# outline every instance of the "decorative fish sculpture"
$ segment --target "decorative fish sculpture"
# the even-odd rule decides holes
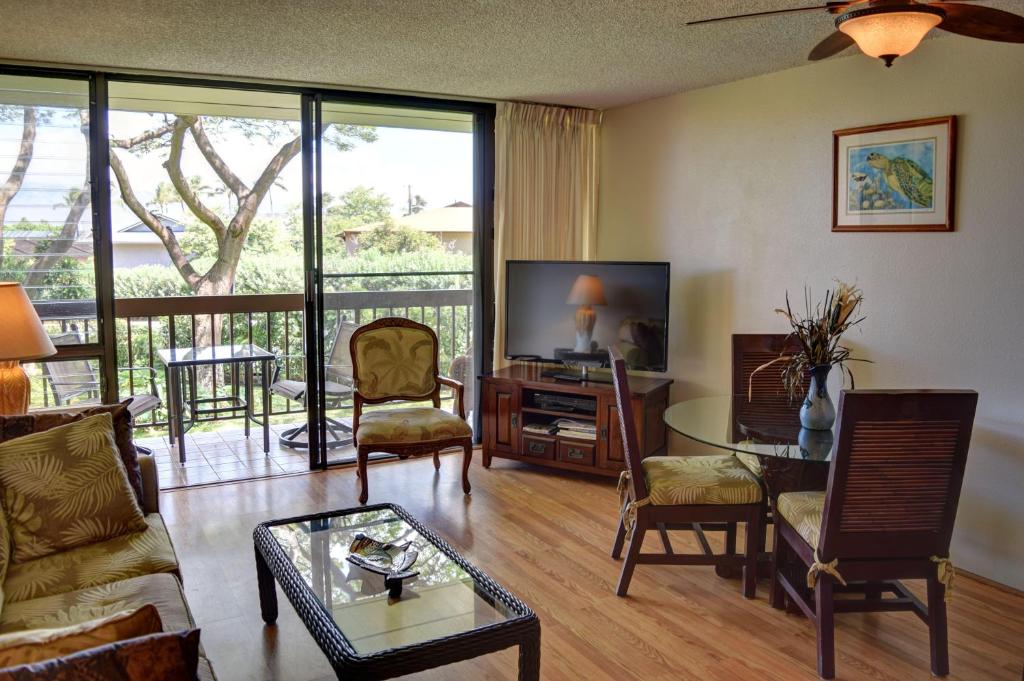
[[[418,551],[410,541],[400,544],[380,541],[359,532],[350,545],[347,560],[362,568],[385,577],[385,584],[393,598],[397,598],[401,592],[403,581],[418,575],[418,571],[410,571],[418,557]]]

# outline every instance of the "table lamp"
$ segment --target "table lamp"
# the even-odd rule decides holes
[[[578,306],[575,317],[576,340],[573,352],[582,353],[592,353],[592,335],[596,320],[596,314],[593,309],[593,305],[607,305],[602,283],[599,277],[591,275],[582,274],[577,277],[571,289],[566,304]]]
[[[46,333],[34,308],[22,286],[13,282],[0,282],[0,415],[13,415],[26,413],[29,407],[30,389],[29,379],[19,361],[38,359],[54,355],[57,351]]]

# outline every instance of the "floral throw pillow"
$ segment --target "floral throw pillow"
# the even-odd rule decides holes
[[[155,634],[117,642],[47,661],[0,669],[0,681],[196,681],[199,655],[199,630]]]
[[[61,551],[127,534],[146,530],[147,526],[118,455],[110,413],[105,413],[0,444],[0,492],[13,542],[12,562],[21,563]]]
[[[0,416],[0,442],[47,430],[51,428],[82,420],[101,413],[109,413],[112,417],[117,447],[136,498],[142,503],[142,481],[138,458],[139,454],[133,439],[133,420],[126,401],[120,404],[100,405],[82,408],[78,407],[65,411],[32,413],[21,415]]]
[[[107,617],[59,628],[41,628],[0,635],[0,667],[7,667],[38,662],[79,652],[118,641],[161,632],[162,624],[156,607],[150,603],[136,610],[119,612]]]

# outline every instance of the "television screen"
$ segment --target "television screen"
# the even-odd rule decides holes
[[[506,275],[506,317],[505,354],[508,359],[530,360],[608,366],[607,347],[613,344],[618,346],[630,368],[636,370],[665,371],[667,367],[667,344],[669,264],[661,262],[620,262],[508,261]]]

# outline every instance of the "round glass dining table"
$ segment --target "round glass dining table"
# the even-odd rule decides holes
[[[690,399],[671,405],[664,413],[664,421],[670,429],[688,438],[706,445],[740,454],[748,465],[760,469],[770,496],[774,497],[783,492],[796,491],[825,490],[835,430],[809,430],[801,427],[799,419],[800,402],[783,397],[758,397],[750,401],[746,395],[725,395]]]

